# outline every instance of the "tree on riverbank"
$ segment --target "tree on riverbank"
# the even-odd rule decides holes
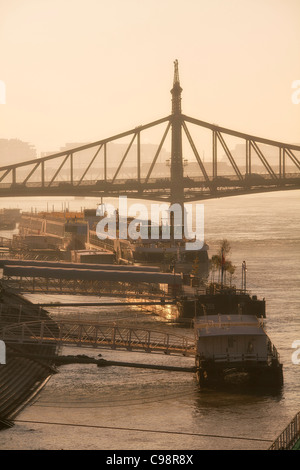
[[[231,286],[233,276],[236,268],[232,263],[227,257],[231,250],[230,244],[227,239],[223,239],[220,244],[220,246],[217,254],[212,256],[211,263],[212,280],[214,283],[214,274],[218,271],[218,282],[221,282],[221,284],[226,283],[226,278],[227,272],[230,276],[230,284]]]

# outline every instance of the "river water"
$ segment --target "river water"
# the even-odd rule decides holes
[[[13,428],[1,432],[0,449],[32,449],[173,450],[187,449],[194,450],[265,450],[300,409],[300,365],[292,363],[292,343],[300,338],[300,191],[286,191],[205,201],[205,238],[210,247],[209,254],[214,254],[223,238],[228,239],[232,249],[229,257],[237,267],[234,282],[239,288],[241,284],[241,265],[244,259],[247,263],[247,288],[259,297],[266,297],[266,331],[279,353],[284,373],[284,386],[279,394],[271,395],[264,393],[225,393],[199,390],[193,373],[175,372],[117,367],[98,368],[94,365],[69,365],[60,367],[60,372],[53,376],[35,400],[20,413]],[[192,335],[192,330],[166,323],[159,315],[138,308],[102,307],[88,309],[83,306],[80,310],[52,309],[53,317],[78,317],[169,330],[173,333]],[[120,351],[63,348],[62,354],[86,354],[96,357],[101,353],[104,358],[120,361],[193,366],[193,360],[189,358]],[[61,202],[58,198],[50,201],[29,199],[22,203],[12,199],[0,201],[1,207],[19,207],[25,210],[45,210],[47,203],[61,210]],[[69,210],[92,207],[98,202],[92,199],[77,200],[69,198]],[[49,301],[55,300],[53,296],[48,296]]]

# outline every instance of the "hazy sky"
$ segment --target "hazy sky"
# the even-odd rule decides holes
[[[185,114],[226,127],[277,140],[293,143],[300,143],[300,106],[292,103],[292,82],[300,78],[300,0],[19,0],[0,0],[0,79],[6,83],[6,104],[0,105],[0,138],[19,138],[35,145],[39,152],[56,150],[67,142],[90,142],[104,138],[170,114],[173,61],[178,58],[183,92],[182,110]]]

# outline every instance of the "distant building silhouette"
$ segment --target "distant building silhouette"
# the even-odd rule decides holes
[[[107,150],[108,162],[107,175],[110,179],[113,175],[128,147],[128,143],[119,143],[109,142],[107,145]],[[126,157],[124,168],[121,169],[119,177],[125,177],[126,178],[135,177],[137,164],[137,145],[133,144]],[[145,173],[146,174],[156,153],[157,145],[150,143],[145,143],[141,145],[141,166]],[[92,149],[84,150],[76,153],[74,160],[74,172],[75,176],[78,174],[77,170],[86,168],[96,151],[96,149]],[[155,166],[153,172],[153,177],[159,176],[162,171],[164,176],[168,176],[170,171],[166,164],[167,161],[170,157],[170,153],[166,149],[162,148],[157,160],[157,169]],[[41,157],[45,157],[56,153],[63,152],[89,144],[86,142],[74,142],[72,143],[67,143],[57,150],[44,152],[41,153]],[[99,162],[99,167],[103,166],[103,148],[97,158],[97,162]],[[69,176],[68,170],[62,168],[61,175],[67,177]],[[98,174],[97,178],[101,179],[104,175]],[[48,164],[51,168],[51,163]],[[96,174],[94,171],[94,177]]]
[[[18,139],[0,139],[0,166],[3,166],[16,163],[20,163],[24,161],[31,160],[37,158],[36,148],[32,145],[27,142],[24,142]]]
[[[278,172],[279,156],[278,148],[270,145],[262,144],[258,144],[259,149],[260,149],[270,165]],[[245,142],[241,144],[237,144],[231,151],[233,157],[240,168],[244,168],[246,165],[246,147]],[[262,163],[253,148],[251,152],[252,164],[252,171],[267,173]],[[289,171],[293,171],[295,167],[288,157],[286,157],[286,167]],[[228,162],[228,159],[226,155],[224,155],[221,160],[221,162]],[[294,145],[299,145],[299,143],[295,143]]]

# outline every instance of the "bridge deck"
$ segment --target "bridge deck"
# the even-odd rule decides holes
[[[140,199],[153,200],[165,202],[170,202],[170,183],[169,182],[157,183],[155,189],[147,183],[135,189],[130,187],[125,183],[119,184],[110,182],[104,187],[96,187],[95,182],[85,182],[85,184],[79,185],[65,183],[66,187],[64,188],[58,184],[45,187],[37,183],[31,186],[21,184],[16,187],[10,184],[5,185],[0,183],[0,197],[55,197],[59,196],[90,197],[116,197],[124,195],[134,199]],[[217,183],[213,180],[208,181],[197,181],[196,178],[184,184],[184,198],[186,202],[196,200],[202,200],[267,192],[292,190],[300,188],[300,179],[299,174],[294,173],[287,178],[268,179],[268,175],[262,175],[262,180],[248,185],[244,180],[238,181],[225,177],[227,183]]]

